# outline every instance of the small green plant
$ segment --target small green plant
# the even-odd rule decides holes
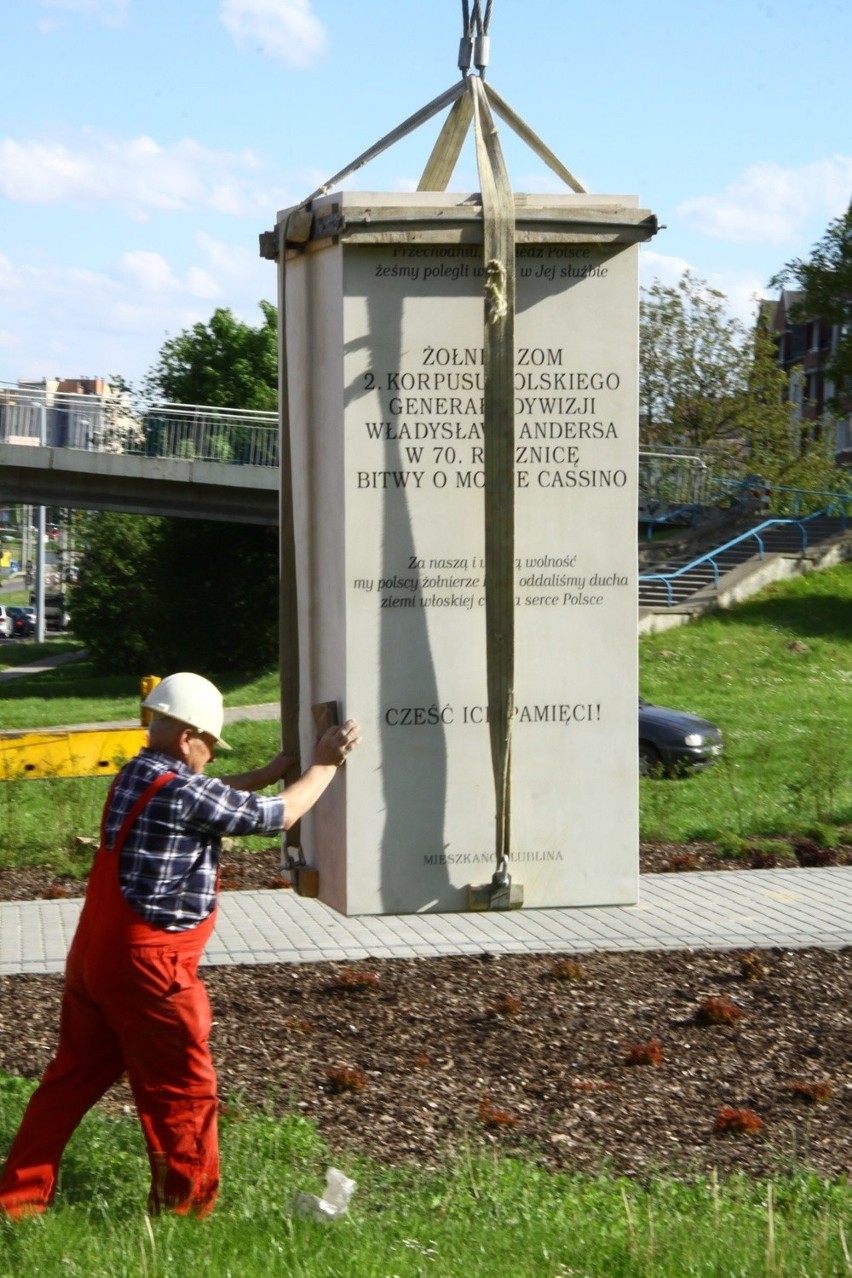
[[[838,826],[828,823],[818,822],[803,829],[804,836],[811,839],[821,847],[827,849],[837,849],[843,841]]]
[[[678,789],[675,784],[664,783],[664,778],[660,770],[661,764],[641,778],[640,785],[642,808],[642,837],[650,841],[668,842],[673,840],[676,836],[672,823],[672,817],[676,807]]]
[[[211,460],[218,462],[232,462],[234,457],[234,449],[232,444],[225,433],[219,433],[208,437],[205,447],[205,455]]]
[[[786,779],[786,788],[790,797],[792,807],[800,816],[806,812],[810,814],[813,824],[811,830],[821,827],[827,831],[831,824],[831,817],[838,807],[838,801],[848,780],[846,773],[847,761],[842,750],[826,750],[825,745],[817,746],[815,742],[807,756],[807,766],[805,771]]]
[[[745,859],[745,843],[741,835],[728,831],[719,834],[714,841],[717,854],[721,859],[741,861]]]

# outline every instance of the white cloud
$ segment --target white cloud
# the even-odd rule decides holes
[[[236,216],[267,214],[276,207],[274,193],[263,183],[260,157],[253,151],[228,152],[209,149],[189,138],[165,146],[146,136],[127,139],[88,129],[68,141],[7,138],[0,140],[0,196],[15,202],[41,204],[72,204],[78,207],[115,206],[142,220],[157,212],[207,209]]]
[[[787,167],[774,163],[762,163],[749,167],[723,192],[684,201],[677,208],[677,214],[691,227],[715,238],[741,243],[789,244],[797,240],[810,220],[816,217],[828,219],[839,215],[847,208],[852,187],[852,156],[835,155],[797,167]]]
[[[42,6],[50,10],[57,10],[86,17],[94,18],[107,26],[115,27],[124,25],[127,20],[129,8],[129,0],[40,0]],[[48,32],[59,28],[62,24],[57,19],[46,18],[40,24],[42,30]]]
[[[689,262],[682,258],[663,254],[642,245],[640,252],[640,282],[642,287],[648,287],[657,282],[666,287],[672,287],[678,282],[686,270],[693,270]]]
[[[326,27],[312,11],[310,0],[222,0],[220,14],[221,22],[240,48],[256,50],[290,66],[303,67],[314,65],[325,51],[327,40]]]
[[[216,304],[223,295],[222,280],[216,277],[223,276],[230,282],[238,275],[232,259],[228,257],[226,247],[208,236],[199,236],[199,245],[206,264],[190,266],[182,277],[176,275],[166,258],[159,253],[142,250],[131,250],[121,256],[117,265],[119,280],[131,287],[137,297],[169,299],[179,296]],[[242,251],[238,251],[239,265],[244,265]]]
[[[168,293],[181,289],[181,283],[173,273],[169,264],[161,254],[142,250],[127,251],[120,257],[118,265],[119,272],[126,278],[129,284],[145,293]]]
[[[746,324],[751,324],[755,318],[758,298],[766,295],[762,282],[755,274],[738,271],[707,271],[681,257],[665,255],[643,245],[640,252],[640,284],[644,289],[658,283],[666,287],[674,287],[688,269],[695,278],[701,280],[724,295],[728,314]]]
[[[166,339],[198,322],[207,322],[216,307],[227,307],[252,326],[261,322],[258,300],[276,296],[276,269],[244,244],[231,244],[201,232],[190,260],[180,265],[159,252],[132,248],[113,261],[91,271],[59,261],[19,262],[0,253],[0,287],[5,333],[0,332],[0,383],[24,377],[120,374],[137,385],[154,362]]]

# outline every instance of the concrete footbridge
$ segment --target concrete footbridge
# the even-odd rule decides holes
[[[278,523],[278,435],[276,414],[185,405],[166,405],[138,412],[126,404],[91,395],[55,395],[49,404],[20,392],[0,391],[0,503],[18,503],[271,525]]]

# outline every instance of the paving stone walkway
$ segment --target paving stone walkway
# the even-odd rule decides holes
[[[217,928],[204,956],[206,965],[240,965],[478,954],[534,954],[759,948],[852,947],[852,867],[809,869],[679,873],[641,876],[641,898],[636,906],[549,909],[345,918],[316,900],[302,898],[288,890],[222,893]],[[75,900],[0,903],[0,974],[61,972],[82,902]]]

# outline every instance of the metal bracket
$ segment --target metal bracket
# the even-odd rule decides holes
[[[524,900],[524,892],[522,884],[513,884],[509,874],[497,872],[493,875],[490,883],[477,885],[468,885],[468,909],[472,911],[493,910],[504,910],[522,908]]]
[[[289,874],[292,888],[298,895],[308,898],[317,898],[319,894],[319,873],[316,868],[307,865],[300,850],[297,858],[289,854],[283,869]]]

